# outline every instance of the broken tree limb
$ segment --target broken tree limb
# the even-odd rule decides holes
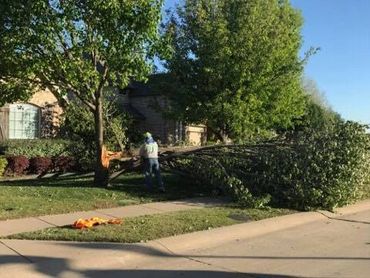
[[[252,152],[252,150],[248,150],[248,147],[252,147],[251,146],[237,144],[233,145],[216,145],[199,147],[195,147],[176,149],[171,149],[165,150],[160,154],[159,161],[164,166],[171,169],[171,171],[175,170],[176,166],[171,164],[170,162],[180,158],[184,158],[193,155],[197,155],[197,156],[209,154],[210,156],[214,155],[217,150],[228,149],[226,150],[231,150],[239,148],[245,148],[245,151],[249,151]],[[119,170],[111,173],[109,178],[109,182],[113,181],[121,175],[127,172],[139,170],[142,166],[142,161],[133,157],[126,157],[119,159],[123,162]]]

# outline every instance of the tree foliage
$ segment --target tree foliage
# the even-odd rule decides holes
[[[89,165],[95,165],[94,160],[93,162],[95,145],[91,138],[94,138],[94,118],[92,113],[90,113],[86,107],[82,106],[80,102],[71,102],[65,110],[62,117],[62,124],[60,128],[60,133],[61,137],[71,140],[75,142],[74,146],[70,147],[72,153]],[[112,93],[107,93],[107,97],[103,101],[104,134],[105,141],[104,143],[109,150],[118,150],[125,151],[129,144],[129,135],[128,131],[133,128],[133,120],[123,109],[119,107],[120,103],[117,98],[117,95]]]
[[[151,70],[151,60],[163,47],[158,28],[161,14],[162,0],[139,0],[135,1],[127,0],[122,1],[112,0],[20,0],[12,1],[8,0],[0,3],[1,16],[0,21],[0,83],[2,88],[7,87],[6,94],[1,97],[2,102],[28,97],[33,88],[48,88],[62,103],[67,93],[71,93],[94,114],[95,138],[97,153],[97,166],[95,178],[96,183],[107,184],[107,174],[100,160],[104,140],[103,135],[103,104],[104,88],[108,85],[123,88],[127,86],[131,78],[138,80],[144,79]]]
[[[309,128],[314,129],[325,132],[327,129],[343,120],[340,115],[331,108],[326,98],[324,93],[318,89],[316,82],[310,79],[304,78],[302,81],[302,86],[304,91],[305,101],[304,113],[299,117],[293,120],[293,126],[286,128],[280,128],[276,130],[280,134],[290,134],[294,130],[295,132],[299,132]]]
[[[340,115],[334,111],[330,106],[323,92],[319,91],[317,84],[313,80],[307,79],[303,79],[303,85],[304,91],[307,96],[305,112],[299,123],[296,123],[296,128],[308,127],[315,128],[319,130],[324,130],[328,125],[332,125],[333,123],[341,121]]]
[[[291,6],[289,1],[267,0],[222,0],[218,1],[206,0],[186,0],[167,24],[167,32],[171,34],[174,52],[173,58],[167,64],[170,73],[179,85],[175,93],[171,93],[173,104],[173,114],[186,121],[204,123],[221,138],[244,139],[252,134],[278,127],[286,127],[291,125],[293,119],[302,115],[304,111],[304,99],[300,82],[303,66],[298,54],[302,42],[300,33],[302,22],[301,14]]]
[[[298,132],[294,131],[290,139],[265,141],[256,144],[230,145],[206,147],[201,149],[162,158],[162,165],[169,168],[178,171],[204,186],[206,185],[213,189],[221,190],[243,206],[258,207],[269,205],[281,207],[288,207],[301,210],[310,210],[319,208],[331,210],[336,207],[343,206],[361,198],[369,192],[370,170],[370,137],[365,131],[367,127],[354,122],[336,121],[321,130],[310,127]]]
[[[322,208],[331,210],[336,207],[348,204],[362,197],[363,193],[368,192],[370,174],[369,170],[370,162],[370,138],[366,131],[367,127],[354,122],[340,120],[327,124],[321,129],[309,126],[302,131],[294,132],[288,143],[274,151],[261,153],[258,160],[253,183],[260,185],[263,190],[273,196],[275,203],[285,204],[298,209],[309,209]]]

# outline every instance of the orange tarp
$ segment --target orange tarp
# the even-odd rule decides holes
[[[90,228],[97,225],[108,224],[121,224],[123,220],[119,219],[108,219],[108,220],[97,217],[92,217],[94,218],[86,219],[79,219],[73,223],[72,227],[77,229]]]

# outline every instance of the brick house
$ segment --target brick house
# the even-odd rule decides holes
[[[202,125],[186,125],[181,122],[165,118],[157,108],[165,109],[169,104],[166,98],[159,92],[150,88],[150,81],[148,85],[138,82],[132,82],[125,90],[119,91],[119,101],[123,110],[131,114],[135,121],[139,132],[149,131],[163,144],[172,144],[180,142],[186,142],[195,145],[200,145],[204,143],[206,139],[206,127]],[[60,116],[63,111],[54,95],[48,90],[36,92],[29,101],[25,103],[18,103],[8,104],[0,108],[0,140],[9,139],[25,139],[48,138],[54,137],[58,133],[59,120]]]
[[[166,118],[161,111],[165,110],[170,105],[167,99],[160,90],[156,89],[154,85],[152,86],[153,81],[157,76],[151,76],[147,85],[139,82],[131,82],[129,86],[124,90],[120,92],[121,98],[123,105],[127,111],[138,118],[137,127],[141,132],[150,131],[162,144],[173,144],[181,142],[193,145],[201,145],[206,142],[207,134],[206,126],[202,125],[187,125],[181,122]]]
[[[48,138],[53,137],[58,133],[59,117],[63,111],[54,95],[49,90],[40,90],[31,97],[28,102],[23,103],[19,102],[6,105],[0,108],[0,140],[11,139],[25,139]]]

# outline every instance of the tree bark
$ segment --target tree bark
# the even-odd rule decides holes
[[[226,145],[231,143],[230,140],[230,139],[225,131],[223,130],[217,129],[219,130],[214,131],[214,133],[219,140],[224,144]]]
[[[94,179],[94,185],[99,186],[107,187],[109,180],[109,168],[104,165],[103,160],[103,152],[104,136],[103,131],[104,133],[103,116],[103,109],[102,96],[96,97],[96,108],[94,112],[95,127],[95,131],[96,153],[96,163]]]
[[[226,133],[222,131],[220,133],[220,137],[222,141],[222,143],[228,145],[226,144],[230,144],[230,139]]]

